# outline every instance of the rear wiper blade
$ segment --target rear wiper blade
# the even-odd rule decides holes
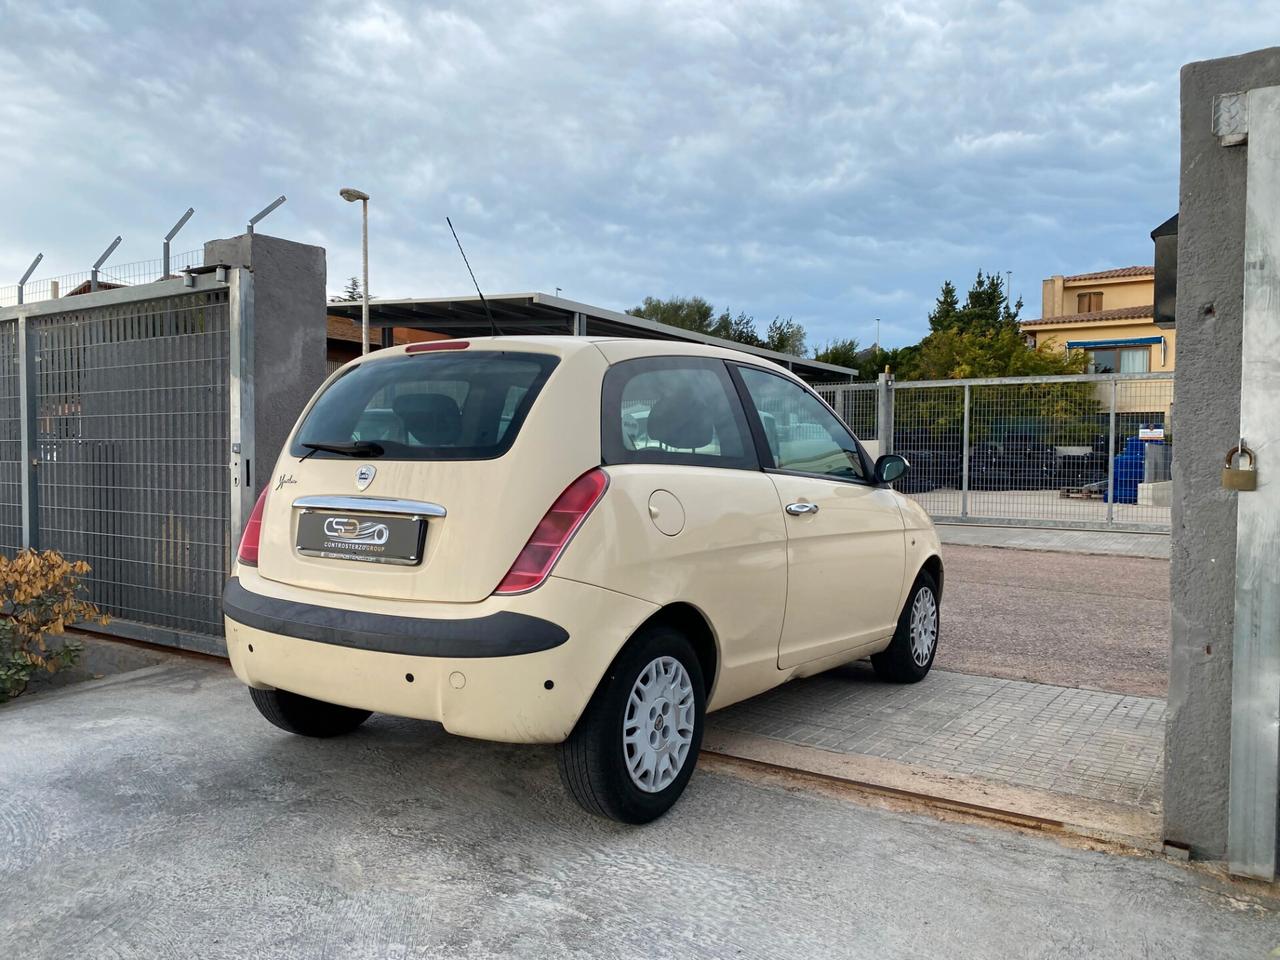
[[[318,451],[331,452],[349,456],[368,456],[377,457],[382,455],[386,452],[381,445],[375,442],[362,440],[349,443],[320,443],[302,442],[301,446],[308,448],[309,452],[300,459],[305,459]]]

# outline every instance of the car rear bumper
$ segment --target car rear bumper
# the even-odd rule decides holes
[[[570,733],[614,656],[634,630],[657,609],[652,604],[605,589],[553,577],[532,593],[465,604],[378,601],[293,587],[262,578],[254,569],[241,567],[226,586],[224,608],[228,651],[235,674],[250,687],[283,689],[320,700],[373,711],[437,721],[455,734],[505,742],[560,742]]]

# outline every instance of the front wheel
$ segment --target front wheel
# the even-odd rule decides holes
[[[658,626],[638,634],[611,667],[571,735],[559,748],[559,772],[568,791],[583,808],[594,814],[634,825],[649,822],[664,814],[679,799],[695,767],[702,739],[705,708],[704,682],[697,657],[687,639],[673,628]]]
[[[922,570],[917,577],[900,617],[896,631],[888,648],[870,658],[878,676],[884,680],[897,683],[914,683],[923,679],[928,673],[935,657],[940,624],[940,615],[937,584],[931,574]]]

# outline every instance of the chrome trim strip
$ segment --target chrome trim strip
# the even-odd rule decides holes
[[[348,512],[374,513],[404,515],[439,518],[447,515],[446,508],[438,503],[391,498],[356,496],[304,496],[293,500],[293,507],[305,510],[321,509]]]

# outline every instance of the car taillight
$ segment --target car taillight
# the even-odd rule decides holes
[[[510,594],[524,592],[538,586],[545,580],[568,542],[601,498],[608,484],[608,476],[601,469],[597,468],[584,474],[567,487],[543,517],[508,572],[495,590],[495,594]]]
[[[238,552],[238,559],[240,563],[256,566],[258,562],[260,537],[262,520],[268,489],[264,488],[259,496],[251,513],[245,525]]]

